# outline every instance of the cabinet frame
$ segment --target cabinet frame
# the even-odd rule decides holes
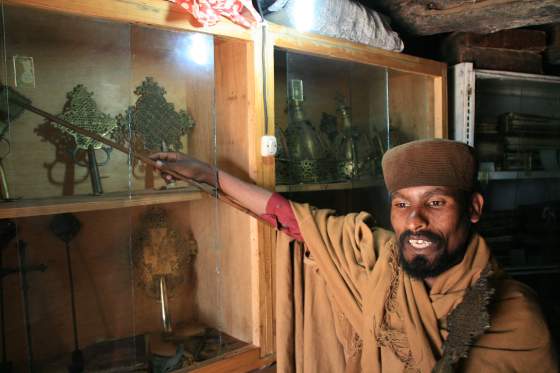
[[[227,144],[220,144],[243,170],[248,178],[258,185],[274,191],[275,185],[274,157],[261,157],[259,153],[261,136],[274,133],[274,47],[296,52],[389,68],[393,70],[432,78],[429,92],[425,92],[433,102],[433,136],[447,138],[447,64],[374,48],[324,36],[301,32],[273,24],[251,30],[244,29],[223,18],[214,27],[196,27],[192,17],[177,5],[161,0],[86,0],[78,2],[71,0],[3,0],[3,4],[31,7],[42,10],[181,31],[192,31],[213,34],[220,49],[216,56],[216,72],[220,69],[231,76],[238,76],[238,82],[244,82],[242,89],[236,87],[236,80],[224,80],[221,88],[235,90],[245,95],[249,107],[239,108],[228,102],[226,95],[216,95],[216,117],[218,136],[223,132],[234,138],[242,137],[240,143],[227,148]],[[243,218],[249,226],[251,246],[247,255],[251,255],[253,304],[253,346],[222,357],[204,367],[198,368],[195,372],[240,372],[261,367],[273,361],[275,348],[274,335],[274,253],[276,233],[271,227],[247,216]],[[85,197],[72,202],[42,201],[27,201],[14,207],[0,208],[0,217],[17,217],[92,210],[95,197]],[[131,199],[118,196],[104,204],[98,205],[98,209],[123,208],[139,205],[179,202],[180,193],[149,193],[145,196]],[[240,213],[224,206],[225,222],[239,220]],[[209,198],[197,192],[191,192],[189,199]],[[239,122],[248,124],[246,128],[239,132]],[[250,62],[245,66],[240,66],[239,60]],[[268,120],[264,122],[266,111]]]

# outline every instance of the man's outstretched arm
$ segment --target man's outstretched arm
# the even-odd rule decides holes
[[[243,181],[235,177],[208,164],[186,155],[174,152],[153,153],[150,157],[159,164],[164,165],[185,176],[198,182],[205,183],[215,187],[219,187],[225,194],[229,195],[239,202],[240,204],[258,215],[262,215],[266,213],[266,207],[269,200],[273,193],[258,186]],[[167,182],[174,181],[170,175],[162,174],[162,176]]]
[[[208,164],[186,155],[175,152],[161,152],[149,156],[159,165],[164,165],[168,167],[190,179],[219,188],[226,194],[232,197],[243,206],[266,220],[277,228],[297,239],[302,240],[300,234],[298,225],[290,205],[286,199],[277,194],[253,184],[248,183],[237,178]],[[161,173],[166,183],[174,180],[171,175]]]

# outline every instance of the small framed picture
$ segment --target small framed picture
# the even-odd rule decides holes
[[[14,71],[15,83],[15,87],[22,88],[26,87],[35,88],[35,77],[34,64],[33,57],[25,56],[18,56],[13,56]]]

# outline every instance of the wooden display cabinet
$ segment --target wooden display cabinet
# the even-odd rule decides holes
[[[150,169],[113,149],[110,162],[99,168],[104,194],[92,197],[88,171],[70,158],[73,141],[55,141],[56,129],[37,116],[26,111],[12,120],[5,138],[11,142],[10,153],[2,159],[14,200],[0,204],[0,219],[16,221],[17,235],[2,251],[3,267],[18,268],[22,252],[14,242],[25,240],[28,265],[46,264],[46,271],[3,277],[6,355],[20,371],[65,371],[74,347],[71,306],[64,242],[54,236],[50,225],[56,215],[71,212],[81,223],[81,231],[69,242],[74,281],[79,346],[87,357],[96,346],[112,353],[114,365],[123,356],[132,356],[137,363],[161,350],[161,306],[138,280],[136,241],[144,233],[142,218],[156,207],[165,212],[168,227],[196,241],[198,251],[180,283],[173,286],[169,307],[175,332],[211,327],[230,346],[217,356],[182,369],[200,372],[246,372],[274,361],[274,287],[273,252],[276,231],[182,182],[168,189]],[[284,191],[298,190],[351,189],[382,185],[379,177],[344,182],[289,185],[276,185],[274,157],[260,157],[260,137],[275,132],[275,125],[285,126],[287,67],[277,56],[291,54],[338,62],[346,67],[350,64],[372,83],[362,91],[360,79],[346,88],[357,101],[351,103],[359,120],[366,123],[373,115],[380,130],[397,126],[406,139],[447,136],[446,65],[273,25],[248,31],[225,20],[211,28],[200,28],[181,8],[162,0],[134,0],[128,1],[6,0],[2,2],[4,48],[3,81],[44,110],[60,115],[68,92],[77,84],[85,84],[102,112],[115,117],[137,102],[136,88],[150,76],[166,90],[165,99],[178,110],[185,110],[194,118],[195,128],[181,139],[183,151],[266,188]],[[18,72],[13,56],[33,57],[34,82],[14,87]],[[312,99],[320,104],[312,115],[332,109],[333,94]],[[315,90],[321,93],[321,73]],[[158,242],[157,229],[151,238]]]
[[[560,151],[560,77],[504,71],[480,69],[475,68],[472,63],[464,62],[450,67],[450,81],[451,115],[455,139],[472,145],[478,153],[479,163],[479,180],[485,201],[484,213],[477,229],[481,232],[492,249],[493,255],[509,275],[527,284],[537,293],[552,334],[557,339],[560,335],[560,326],[558,322],[560,294],[556,285],[560,277],[560,258],[558,252],[560,225],[557,217],[560,209],[560,164],[558,155]]]
[[[315,132],[327,137],[323,128],[325,115],[335,122],[336,133],[326,143],[326,148],[330,148],[331,160],[340,152],[341,142],[337,137],[343,130],[344,119],[337,105],[337,98],[343,98],[350,114],[351,126],[355,128],[357,135],[354,141],[359,142],[362,137],[368,137],[375,149],[369,160],[370,164],[360,175],[342,175],[337,160],[335,167],[320,168],[313,181],[298,179],[286,180],[286,170],[297,166],[290,148],[288,135],[284,144],[283,154],[276,164],[276,190],[297,201],[306,202],[322,207],[334,208],[340,213],[365,210],[374,212],[379,224],[389,227],[387,195],[381,173],[381,157],[387,149],[400,143],[423,138],[444,138],[448,137],[447,124],[447,64],[367,47],[361,45],[325,37],[300,33],[294,30],[272,25],[270,29],[272,42],[267,57],[274,60],[274,69],[270,65],[267,77],[270,85],[269,91],[274,93],[274,107],[268,111],[275,116],[271,121],[282,130],[276,131],[277,135],[290,130],[294,110],[291,106],[291,83],[294,79],[303,83],[303,109],[305,118],[314,128]],[[330,171],[331,175],[323,175]]]
[[[183,371],[248,371],[272,362],[272,299],[270,262],[257,246],[259,230],[266,233],[254,220],[181,182],[163,191],[164,184],[151,169],[113,148],[109,163],[98,167],[104,194],[93,196],[88,169],[72,158],[74,139],[37,115],[25,111],[10,121],[5,137],[11,144],[10,152],[3,160],[13,201],[1,202],[0,218],[15,221],[18,234],[3,250],[3,268],[19,268],[23,244],[29,266],[46,265],[44,272],[30,271],[25,276],[9,275],[3,279],[5,354],[17,371],[66,371],[74,346],[69,278],[64,242],[56,237],[50,224],[61,213],[73,213],[82,227],[69,243],[74,287],[78,346],[85,357],[88,371],[110,368],[125,371],[135,364],[145,370],[154,354],[173,355],[179,343],[199,352]],[[255,64],[251,33],[238,32],[236,27],[216,28],[201,34],[188,24],[188,15],[164,2],[129,2],[3,1],[3,74],[6,83],[41,109],[58,116],[67,102],[67,93],[80,83],[92,94],[99,110],[113,118],[120,114],[125,124],[125,145],[129,143],[134,124],[125,111],[139,99],[137,88],[149,77],[166,91],[164,98],[178,111],[183,109],[194,119],[195,127],[181,139],[181,150],[248,180],[259,181],[261,162],[255,153],[259,122],[256,82],[260,65]],[[171,229],[181,237],[180,244],[195,239],[198,253],[181,269],[180,280],[168,284],[168,303],[173,329],[174,343],[162,343],[161,302],[143,281],[139,261],[146,260],[153,270],[169,271],[165,245],[176,246],[167,232]],[[165,213],[164,226],[146,226],[144,217],[156,208]],[[22,71],[14,57],[32,59],[33,70]],[[145,246],[136,245],[141,236],[146,234]],[[103,161],[103,152],[97,151],[98,161]],[[22,81],[20,74],[32,74]]]
[[[469,144],[475,148],[480,163],[479,180],[483,191],[488,200],[479,229],[483,231],[498,260],[511,274],[520,276],[560,274],[560,258],[555,254],[558,240],[556,219],[550,217],[556,215],[560,198],[559,180],[560,176],[560,165],[558,159],[560,131],[558,103],[560,99],[560,77],[504,71],[477,69],[470,63],[460,63],[451,67],[450,89],[453,99],[452,113],[455,138]]]

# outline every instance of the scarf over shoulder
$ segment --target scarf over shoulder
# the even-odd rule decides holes
[[[494,295],[488,309],[490,316],[490,328],[473,343],[466,359],[461,359],[455,369],[466,372],[556,372],[557,367],[548,329],[532,291],[520,283],[507,278],[492,262],[490,252],[484,240],[474,233],[462,262],[437,277],[431,289],[427,290],[423,282],[404,274],[399,265],[398,251],[393,232],[371,226],[372,218],[366,213],[337,216],[330,210],[316,210],[307,205],[291,203],[306,246],[279,233],[277,249],[277,355],[279,372],[313,373],[318,372],[431,372],[442,355],[448,332],[447,317],[463,300],[466,291],[479,280],[486,269],[491,267],[494,273],[489,280],[494,288]]]

